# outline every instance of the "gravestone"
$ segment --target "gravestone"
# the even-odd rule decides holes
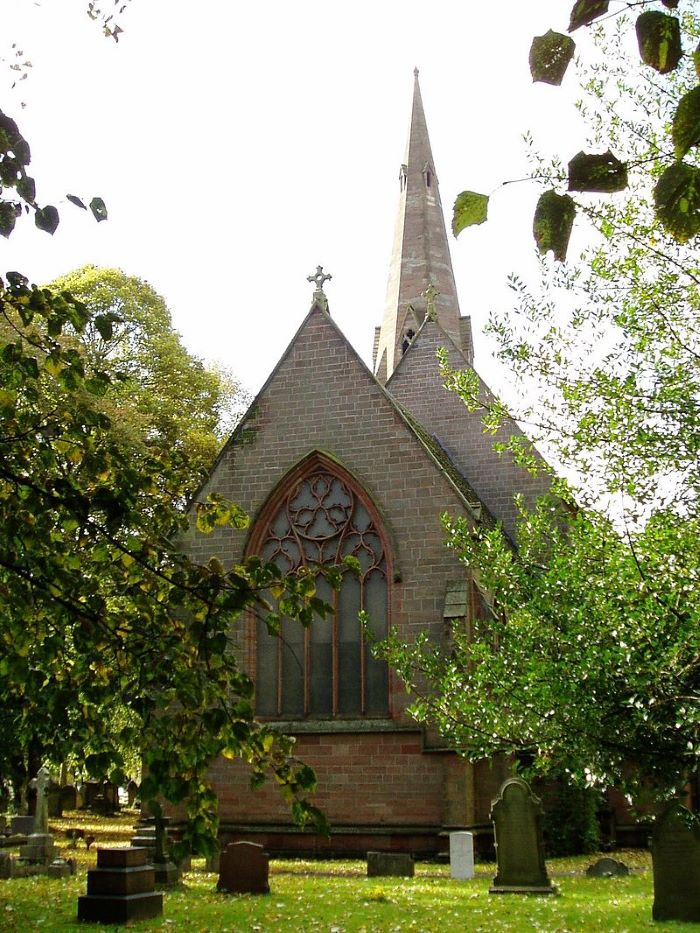
[[[65,810],[73,810],[77,809],[77,791],[74,785],[66,785],[60,788],[61,807]]]
[[[450,847],[450,873],[452,878],[459,879],[471,879],[475,876],[474,867],[474,847],[473,834],[469,832],[452,832],[449,837]]]
[[[118,785],[107,780],[102,784],[102,794],[104,798],[104,809],[105,815],[111,815],[119,811],[120,807],[119,802]]]
[[[169,848],[167,836],[167,827],[170,817],[154,817],[155,839],[155,851],[153,857],[153,863],[156,883],[160,886],[171,887],[179,883],[179,868],[169,859]]]
[[[586,873],[587,877],[610,877],[625,876],[629,875],[629,868],[624,862],[608,857],[603,857],[598,860],[587,868]]]
[[[61,818],[63,815],[63,811],[61,793],[61,788],[57,783],[53,781],[49,783],[46,793],[47,799],[47,808],[48,816],[52,818]]]
[[[414,877],[415,867],[413,857],[408,853],[383,852],[379,851],[367,851],[367,877]]]
[[[219,877],[217,883],[217,890],[228,893],[266,894],[270,891],[269,884],[269,858],[262,846],[256,843],[242,841],[228,844],[221,854],[220,861]]]
[[[492,802],[491,817],[494,824],[495,843],[498,870],[489,894],[512,893],[550,895],[558,892],[550,883],[544,861],[544,850],[542,832],[542,820],[543,812],[540,801],[531,791],[527,783],[520,778],[512,778],[505,781],[501,788],[499,796]]]
[[[128,805],[131,809],[134,805],[139,792],[139,786],[133,779],[128,782],[126,789],[127,791]]]
[[[97,782],[86,782],[81,785],[80,789],[83,801],[83,808],[92,809],[95,797],[101,793],[102,787],[101,783]]]
[[[133,847],[112,848],[97,848],[97,867],[88,871],[87,894],[78,898],[78,919],[82,921],[118,924],[161,916],[163,909],[163,894],[154,890],[154,871],[152,866],[146,864],[146,851]]]
[[[700,827],[686,808],[676,802],[668,807],[656,821],[652,834],[652,854],[654,898],[652,915],[655,921],[675,920],[696,923],[700,923]]]
[[[36,788],[36,802],[33,831],[27,838],[26,844],[21,846],[19,859],[20,863],[37,863],[47,865],[54,859],[54,842],[53,837],[48,831],[48,812],[47,793],[49,781],[49,770],[42,766],[33,782]]]
[[[25,815],[23,816],[12,816],[10,822],[11,835],[28,835],[33,832],[34,826],[34,816]]]

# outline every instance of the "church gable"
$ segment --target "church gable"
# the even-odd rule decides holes
[[[520,492],[528,505],[532,505],[536,497],[549,491],[548,475],[533,476],[514,463],[510,454],[500,454],[493,450],[494,443],[522,433],[514,421],[507,422],[495,437],[484,432],[479,411],[470,412],[458,396],[444,388],[439,372],[437,350],[441,347],[447,348],[449,364],[456,369],[466,368],[467,363],[463,355],[435,321],[426,321],[406,351],[386,388],[391,394],[441,446],[490,512],[513,539],[518,516],[513,497]],[[494,396],[483,381],[479,380],[482,396],[486,401]]]

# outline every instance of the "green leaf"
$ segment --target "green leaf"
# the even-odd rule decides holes
[[[576,211],[575,201],[568,195],[559,195],[555,190],[550,190],[543,193],[539,198],[535,212],[533,224],[533,233],[539,253],[545,253],[551,249],[556,260],[561,261],[565,260]]]
[[[0,202],[0,235],[9,237],[15,225],[17,215],[14,204],[7,202]]]
[[[35,225],[41,230],[53,234],[57,228],[59,223],[59,217],[57,209],[50,205],[42,209],[38,209],[35,214]]]
[[[95,196],[90,202],[89,206],[97,222],[100,222],[107,219],[108,215],[105,204],[102,198]]]
[[[680,242],[685,242],[700,233],[700,169],[683,162],[676,162],[665,170],[654,189],[654,198],[657,215],[667,230]]]
[[[696,73],[700,78],[700,42],[694,51],[692,56]]]
[[[560,85],[575,51],[575,43],[570,37],[560,33],[556,33],[551,29],[546,33],[533,39],[529,55],[529,63],[531,75],[535,82],[539,81],[553,85]]]
[[[626,163],[620,162],[609,150],[601,154],[591,154],[580,152],[568,163],[568,190],[608,193],[623,190],[628,184]]]
[[[453,211],[452,230],[455,237],[466,227],[483,223],[487,219],[488,201],[488,196],[470,191],[464,191],[456,197]]]
[[[676,68],[682,56],[680,25],[678,18],[658,11],[648,11],[641,14],[635,24],[640,56],[643,62],[663,74],[670,72]]]
[[[103,340],[108,340],[112,338],[113,334],[113,316],[101,314],[95,317],[94,322],[96,328]]]
[[[609,0],[577,0],[572,9],[570,15],[570,20],[568,31],[571,32],[583,25],[587,25],[608,12]]]
[[[22,199],[31,203],[35,201],[36,191],[35,182],[33,178],[25,175],[18,180],[16,187],[17,193]]]
[[[679,102],[673,121],[672,130],[672,137],[677,159],[681,160],[692,147],[700,144],[700,85],[684,95]]]
[[[71,194],[66,195],[67,200],[76,206],[84,210],[87,210],[87,208],[83,201],[78,197]]]

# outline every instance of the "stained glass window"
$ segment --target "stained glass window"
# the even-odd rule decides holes
[[[262,559],[276,563],[285,573],[316,564],[342,565],[343,558],[349,554],[358,559],[362,571],[358,577],[345,570],[340,591],[333,591],[322,576],[317,578],[317,595],[335,608],[332,616],[316,619],[308,629],[288,620],[283,621],[280,636],[270,635],[264,622],[258,621],[256,662],[257,706],[258,715],[287,718],[380,717],[388,714],[388,671],[386,663],[373,658],[357,618],[359,610],[367,611],[373,636],[382,638],[387,632],[387,554],[371,507],[350,481],[317,465],[292,485],[263,529],[258,550]]]

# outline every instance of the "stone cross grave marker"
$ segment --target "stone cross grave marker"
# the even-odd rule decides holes
[[[474,845],[473,834],[469,832],[452,832],[449,837],[450,843],[450,873],[452,878],[459,879],[471,879],[475,876],[474,865]]]
[[[664,811],[655,823],[652,835],[652,854],[654,898],[652,915],[655,921],[676,920],[700,924],[700,827],[689,811],[676,801]]]
[[[221,854],[220,861],[219,877],[216,890],[228,893],[266,894],[270,892],[269,884],[269,858],[262,846],[256,843],[241,841],[228,844]]]
[[[35,779],[36,791],[37,791],[35,815],[34,819],[33,830],[35,834],[48,834],[48,807],[47,790],[49,782],[49,770],[43,765],[39,770]]]
[[[513,893],[549,895],[558,893],[549,880],[544,861],[544,851],[541,825],[543,812],[540,801],[531,791],[527,783],[519,778],[510,778],[502,785],[499,796],[492,802],[491,817],[494,824],[494,829],[498,871],[489,893]]]

